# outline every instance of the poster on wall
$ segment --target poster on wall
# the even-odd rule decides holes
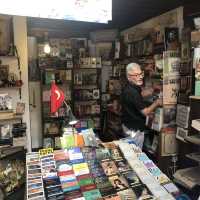
[[[179,84],[180,76],[166,76],[168,77],[164,77],[163,82],[163,103],[164,105],[169,104],[175,104],[177,103],[177,99],[179,88]]]
[[[165,29],[164,38],[165,50],[177,50],[179,47],[179,35],[178,28],[176,27],[166,27]]]
[[[179,75],[177,74],[179,74],[180,66],[180,58],[176,57],[169,57],[164,55],[163,64],[163,76]],[[174,53],[172,51],[170,56],[174,56],[172,55]],[[175,56],[177,55],[173,55]]]

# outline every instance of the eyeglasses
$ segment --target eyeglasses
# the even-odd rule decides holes
[[[142,71],[141,73],[137,74],[128,74],[128,76],[133,76],[137,78],[142,77],[144,77],[144,72]]]

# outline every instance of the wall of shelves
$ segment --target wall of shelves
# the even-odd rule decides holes
[[[59,88],[64,92],[65,97],[66,101],[70,104],[72,104],[72,79],[71,81],[72,75],[72,70],[70,69],[65,69],[65,71],[62,67],[61,69],[53,67],[48,66],[48,68],[42,68],[41,71],[41,89],[42,95],[41,93],[42,101],[42,113],[43,135],[44,139],[43,140],[43,146],[46,147],[51,147],[56,148],[54,147],[59,145],[55,143],[57,142],[56,138],[60,137],[62,134],[62,129],[65,124],[67,121],[66,110],[66,106],[63,104],[58,110],[55,114],[51,114],[50,111],[50,101],[51,85],[51,81],[54,80]],[[47,60],[50,58],[46,58]]]
[[[81,121],[85,121],[87,123],[88,120],[93,121],[94,130],[97,134],[101,134],[101,79],[101,66],[92,67],[91,65],[85,66],[80,65],[80,67],[78,68],[74,68],[73,71],[73,82],[74,88],[73,86],[74,112],[75,116]]]

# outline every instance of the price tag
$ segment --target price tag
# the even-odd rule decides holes
[[[43,149],[40,149],[39,151],[39,155],[42,156],[43,156],[53,153],[53,148],[47,148]]]

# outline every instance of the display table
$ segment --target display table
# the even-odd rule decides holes
[[[80,200],[85,200],[107,199],[114,200],[155,199],[171,200],[176,198],[180,193],[177,187],[170,181],[168,177],[161,172],[156,166],[139,148],[134,145],[130,139],[125,139],[114,142],[106,143],[93,142],[86,146],[81,143],[81,147],[77,146],[72,146],[69,148],[61,150],[45,149],[41,150],[38,152],[29,153],[26,155],[27,177],[27,199],[34,199],[41,200],[46,199],[50,200],[55,199],[62,199],[69,200],[73,199]],[[91,142],[95,137],[87,137]],[[84,141],[86,138],[85,134],[83,135]]]

